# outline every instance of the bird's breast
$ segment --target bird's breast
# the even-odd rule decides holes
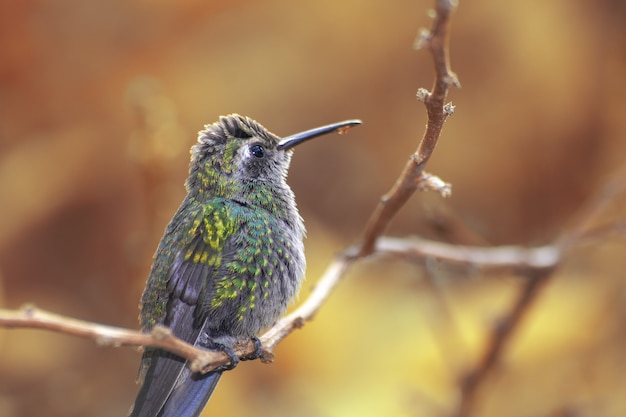
[[[295,223],[282,220],[264,210],[257,210],[247,207],[236,207],[233,214],[239,224],[237,230],[225,244],[221,265],[216,272],[210,296],[206,303],[209,323],[213,324],[215,333],[228,333],[248,337],[256,335],[263,329],[273,324],[285,311],[290,301],[295,297],[304,275],[305,262],[303,244],[303,229],[296,218]]]

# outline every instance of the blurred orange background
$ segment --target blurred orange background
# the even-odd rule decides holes
[[[137,329],[138,302],[161,232],[183,197],[189,149],[203,125],[233,111],[250,116],[280,136],[347,118],[361,118],[365,123],[343,137],[326,137],[297,148],[289,178],[307,226],[308,279],[300,297],[302,301],[335,253],[356,241],[379,196],[388,190],[421,136],[426,121],[424,107],[414,99],[417,88],[432,86],[432,64],[428,52],[411,49],[420,28],[429,26],[430,1],[175,1],[4,1],[0,3],[0,308],[16,308],[28,302],[60,314]],[[417,194],[396,218],[388,233],[399,236],[418,235],[447,240],[441,229],[451,217],[474,231],[482,243],[531,245],[548,243],[574,222],[578,212],[626,162],[626,3],[619,0],[571,0],[511,2],[479,0],[462,2],[452,20],[451,63],[463,86],[448,96],[456,107],[427,170],[453,184],[453,197],[443,201],[437,194]],[[510,306],[520,280],[437,265],[427,273],[421,265],[373,258],[355,267],[313,322],[291,335],[277,348],[275,364],[245,363],[223,378],[205,414],[233,416],[450,416],[455,406],[459,377],[473,366],[487,343],[487,333]],[[494,372],[482,387],[474,416],[626,416],[626,319],[625,250],[624,239],[609,238],[575,250],[539,296]],[[134,400],[139,353],[132,349],[97,348],[91,341],[35,330],[1,330],[0,335],[0,416],[124,416]],[[618,200],[611,206],[611,218],[624,220],[625,201]]]

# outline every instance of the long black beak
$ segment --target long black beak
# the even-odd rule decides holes
[[[337,132],[340,134],[346,133],[351,127],[362,124],[361,120],[354,119],[356,120],[348,120],[324,126],[312,129],[289,136],[284,138],[276,145],[276,149],[281,150],[288,150],[299,144],[316,137],[330,133]]]

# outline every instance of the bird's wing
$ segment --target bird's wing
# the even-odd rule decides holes
[[[173,334],[191,344],[196,344],[202,332],[203,324],[198,310],[199,300],[212,284],[213,275],[221,260],[223,246],[232,232],[234,219],[228,214],[228,207],[220,201],[207,205],[192,219],[184,218],[184,226],[170,224],[168,230],[177,230],[178,247],[171,263],[164,288],[167,294],[163,324],[169,328]],[[164,406],[174,389],[190,377],[190,372],[186,366],[186,360],[159,349],[148,348],[144,354],[142,367],[143,381],[131,416],[156,416]],[[167,253],[176,242],[169,241],[167,245],[162,242],[156,256],[153,272],[161,269],[158,264],[164,259],[168,260]],[[177,221],[176,215],[172,223]]]

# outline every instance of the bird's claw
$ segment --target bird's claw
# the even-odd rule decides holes
[[[230,362],[228,364],[219,366],[220,367],[215,368],[214,372],[219,372],[231,370],[235,368],[238,364],[240,360],[232,348],[226,345],[222,344],[215,344],[215,349],[224,352],[228,357]]]

